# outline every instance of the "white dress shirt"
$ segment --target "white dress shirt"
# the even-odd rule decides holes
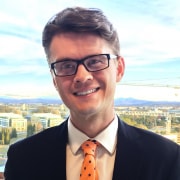
[[[96,156],[96,164],[99,176],[99,180],[112,180],[113,175],[114,165],[116,150],[117,139],[118,119],[116,115],[114,119],[111,123],[111,124],[93,139],[97,140],[101,145],[97,147]],[[68,121],[68,139],[69,141],[67,145],[66,152],[67,152],[66,159],[66,168],[67,180],[79,180],[81,167],[82,166],[83,158],[84,160],[83,152],[80,147],[83,142],[90,138],[76,128],[74,127],[69,118]]]

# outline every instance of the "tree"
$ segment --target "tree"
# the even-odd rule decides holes
[[[10,132],[8,128],[3,128],[1,133],[2,143],[3,144],[8,145],[6,144],[10,144]]]
[[[2,132],[0,132],[0,144],[2,144]]]
[[[13,128],[10,136],[12,140],[12,138],[17,138],[17,133],[16,128]]]
[[[135,126],[136,124],[136,122],[130,118],[126,117],[123,117],[123,121],[132,126]]]
[[[32,136],[35,132],[35,125],[32,125],[30,122],[27,127],[27,137]]]
[[[59,115],[60,114],[59,110],[55,109],[51,110],[52,115],[53,114],[55,114]]]

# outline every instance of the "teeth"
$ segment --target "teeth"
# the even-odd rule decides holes
[[[96,91],[96,89],[92,89],[87,91],[76,93],[76,95],[81,96],[90,94]]]

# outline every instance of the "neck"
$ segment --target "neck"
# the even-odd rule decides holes
[[[71,113],[71,121],[74,126],[89,137],[92,138],[96,137],[101,131],[102,131],[113,121],[114,117],[114,110],[112,110],[112,111],[102,115],[101,114],[95,115],[81,115],[79,114],[75,116],[75,114]]]

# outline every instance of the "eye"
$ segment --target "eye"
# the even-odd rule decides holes
[[[62,70],[65,69],[73,68],[74,66],[74,64],[70,62],[66,62],[66,63],[61,64],[61,68]]]
[[[56,64],[56,69],[57,69],[61,71],[70,69],[74,69],[75,68],[75,64],[71,61],[63,61],[65,62],[60,62]]]
[[[100,65],[104,63],[102,59],[89,59],[88,64],[87,62],[88,66],[95,66]]]

